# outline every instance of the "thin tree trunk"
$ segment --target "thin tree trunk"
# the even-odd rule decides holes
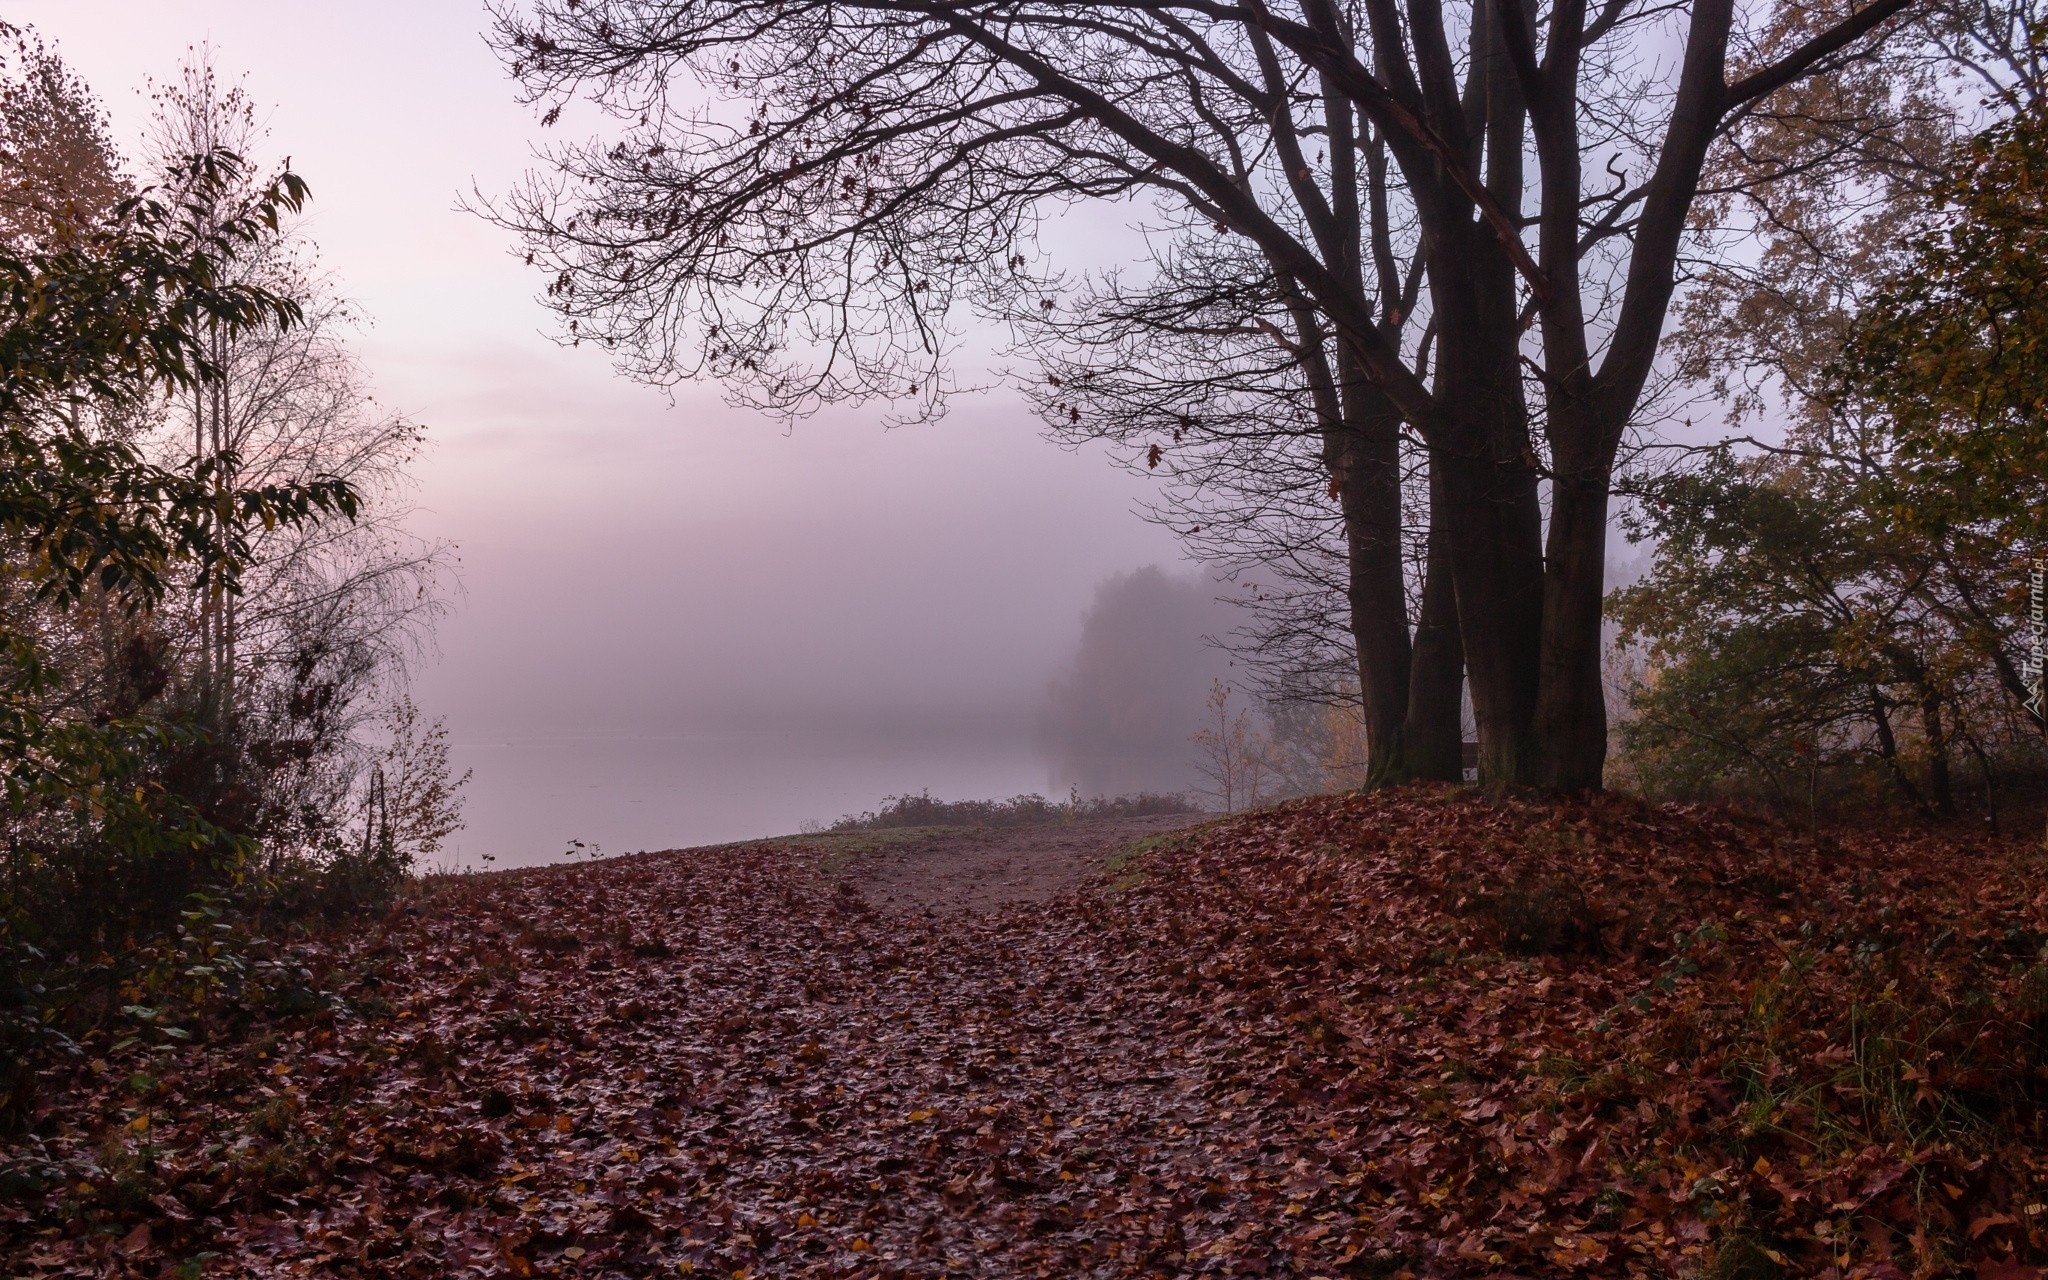
[[[212,603],[211,570],[203,570],[197,594],[198,614],[198,670],[196,678],[202,704],[211,698],[213,647],[211,635]],[[206,410],[209,398],[205,386],[192,387],[192,395],[195,483],[197,479],[196,469],[207,454]]]
[[[1955,809],[1948,745],[1940,699],[1936,694],[1928,693],[1923,698],[1920,710],[1929,755],[1928,774],[1928,789],[1935,812],[1944,817],[1953,816]]]
[[[1904,769],[1899,758],[1897,742],[1884,696],[1873,687],[1871,694],[1872,719],[1878,735],[1881,756],[1902,793],[1914,808],[1924,813],[1929,809],[1927,803]]]
[[[1460,782],[1463,776],[1462,698],[1464,682],[1464,663],[1448,535],[1438,516],[1441,506],[1439,469],[1431,463],[1431,521],[1427,547],[1420,615],[1415,629],[1405,736],[1408,770],[1414,778]]]
[[[1976,734],[1969,729],[1966,719],[1958,724],[1965,743],[1978,764],[1982,781],[1987,825],[1990,834],[1996,838],[2000,833],[1995,770],[1989,755],[1985,750]]]
[[[1332,351],[1344,437],[1337,451],[1343,467],[1330,470],[1339,483],[1347,543],[1349,620],[1356,650],[1367,741],[1368,785],[1402,781],[1411,774],[1405,735],[1413,655],[1407,610],[1403,541],[1400,410],[1374,382],[1355,344],[1339,339]],[[1368,260],[1383,284],[1397,278],[1392,254],[1376,252],[1367,242],[1369,221],[1376,232],[1384,228],[1384,168],[1366,164],[1378,219],[1369,220],[1359,201],[1359,141],[1352,106],[1342,95],[1328,93],[1323,104],[1332,180],[1328,245],[1338,259],[1333,263],[1356,296],[1369,296],[1366,281]],[[1398,303],[1381,297],[1383,308]]]
[[[1341,510],[1346,544],[1348,625],[1353,638],[1366,742],[1368,786],[1405,778],[1403,727],[1406,718],[1411,659],[1401,542],[1400,413],[1386,395],[1368,380],[1355,354],[1342,341],[1330,342],[1308,303],[1282,275],[1290,292],[1298,342],[1295,354],[1306,374],[1321,433],[1322,456]]]

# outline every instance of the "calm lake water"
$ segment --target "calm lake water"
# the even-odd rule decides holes
[[[607,855],[794,833],[808,822],[827,823],[843,815],[875,808],[884,796],[925,791],[944,799],[1004,797],[1047,790],[1047,767],[1028,744],[983,739],[886,744],[791,733],[738,736],[573,738],[476,740],[451,744],[454,768],[474,770],[465,794],[465,829],[453,836],[438,860],[455,867],[522,866],[562,860],[576,840]]]

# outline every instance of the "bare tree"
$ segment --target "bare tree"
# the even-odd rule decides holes
[[[1198,750],[1197,767],[1210,784],[1209,793],[1224,813],[1257,806],[1267,797],[1270,745],[1255,724],[1249,707],[1231,708],[1232,689],[1220,681],[1215,682],[1207,699],[1205,723],[1188,739]]]
[[[289,330],[210,335],[223,377],[176,400],[154,443],[166,457],[223,458],[222,483],[286,483],[319,476],[344,478],[364,500],[358,520],[269,529],[255,537],[236,592],[211,579],[198,584],[183,640],[205,721],[265,771],[263,828],[276,844],[317,847],[331,838],[344,813],[366,805],[377,739],[390,735],[392,707],[402,707],[408,664],[424,650],[443,604],[451,548],[408,532],[413,484],[407,469],[425,440],[420,425],[379,406],[347,341],[359,320],[323,271],[309,239],[289,228],[272,242],[227,264],[229,272],[297,303],[302,321]],[[155,89],[154,160],[167,173],[185,155],[218,147],[249,156],[265,135],[255,103],[239,85],[223,85],[202,50],[173,81]],[[433,740],[414,715],[404,723],[414,738]]]
[[[543,0],[498,8],[498,45],[549,123],[574,96],[592,98],[624,123],[618,140],[564,148],[497,212],[547,270],[570,335],[611,345],[629,372],[657,382],[709,372],[756,403],[795,412],[826,398],[887,397],[928,412],[944,398],[955,303],[1009,315],[1026,296],[1057,308],[1032,255],[1037,220],[1075,200],[1140,199],[1187,213],[1187,225],[1247,238],[1321,345],[1329,375],[1315,412],[1336,441],[1353,580],[1364,703],[1376,755],[1399,743],[1413,650],[1401,599],[1399,433],[1404,422],[1427,446],[1480,739],[1483,781],[1597,787],[1606,753],[1600,620],[1611,477],[1618,448],[1652,371],[1702,166],[1731,121],[1786,87],[1862,54],[1907,0],[1841,9],[1783,54],[1763,57],[1732,0],[1560,2],[1541,12],[1505,0],[1219,4],[941,3],[912,0],[754,0],[686,5],[655,0]],[[1428,285],[1424,325],[1401,313],[1400,247],[1375,242],[1379,228],[1405,226]],[[1381,155],[1402,214],[1383,223],[1372,206]],[[1417,371],[1422,342],[1433,342],[1433,379]]]

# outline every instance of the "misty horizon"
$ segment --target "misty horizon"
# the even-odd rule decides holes
[[[263,161],[290,159],[314,189],[305,221],[324,265],[369,322],[351,337],[383,405],[426,424],[412,532],[456,545],[458,588],[410,682],[423,713],[446,720],[459,769],[473,768],[464,831],[449,843],[467,864],[494,846],[538,858],[562,835],[618,849],[775,834],[925,788],[948,799],[1066,790],[1042,740],[1046,691],[1073,659],[1085,615],[1104,582],[1153,566],[1184,571],[1178,541],[1139,512],[1157,490],[1095,449],[1069,451],[1043,440],[1029,406],[1011,391],[963,396],[940,422],[885,428],[881,409],[834,408],[792,425],[728,405],[713,385],[650,389],[621,379],[601,351],[557,345],[535,276],[511,253],[503,233],[457,205],[472,194],[504,191],[529,164],[536,114],[517,104],[472,6],[368,4],[340,13],[217,0],[142,5],[114,0],[38,0],[15,10],[102,96],[117,140],[139,138],[148,114],[147,83],[170,80],[193,47],[265,109]],[[1102,211],[1077,220],[1077,253],[1116,258],[1118,216]],[[723,771],[688,752],[708,744],[751,765]],[[637,763],[612,746],[674,747]],[[535,799],[552,774],[558,815]]]
[[[1047,660],[1039,686],[1008,703],[908,705],[882,709],[827,705],[733,706],[692,715],[685,726],[610,721],[590,732],[563,722],[498,733],[456,731],[452,740],[456,768],[473,770],[468,828],[450,839],[446,860],[450,866],[520,865],[563,857],[581,840],[581,854],[692,846],[789,833],[874,809],[891,796],[927,794],[941,800],[1004,798],[1020,795],[1093,798],[1149,792],[1195,793],[1203,786],[1192,741],[1210,682],[1228,675],[1228,657],[1210,642],[1233,617],[1211,580],[1150,565],[1103,579],[1086,611],[1072,621],[1073,642]]]

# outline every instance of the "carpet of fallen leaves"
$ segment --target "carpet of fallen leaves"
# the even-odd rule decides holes
[[[982,915],[883,914],[802,845],[671,853],[441,882],[386,919],[322,943],[337,1004],[178,1047],[127,1050],[48,1082],[34,1134],[7,1147],[12,1191],[0,1204],[0,1269],[11,1275],[402,1276],[1959,1275],[2018,1280],[2048,1258],[2048,1077],[2048,864],[2039,852],[1933,836],[1863,832],[1822,840],[1707,808],[1485,801],[1455,790],[1420,790],[1296,802],[1166,838],[1065,899]]]

